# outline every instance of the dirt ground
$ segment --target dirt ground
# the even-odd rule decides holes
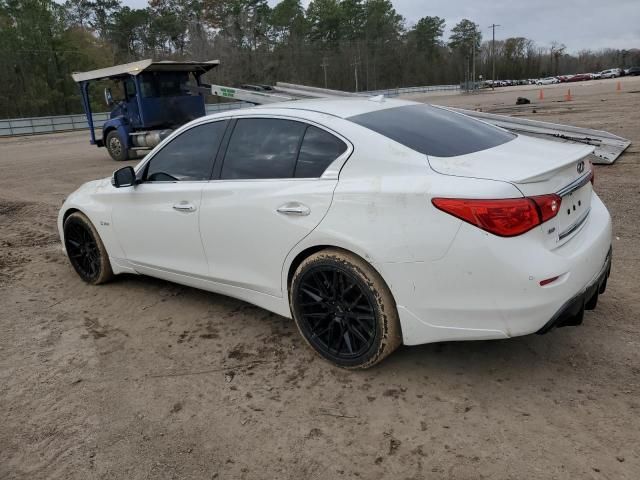
[[[586,313],[584,325],[505,341],[467,342],[404,347],[371,371],[353,372],[336,369],[313,354],[304,344],[292,322],[240,301],[144,277],[124,276],[100,288],[84,285],[61,253],[54,220],[64,197],[86,180],[109,175],[116,166],[104,150],[89,146],[87,132],[0,139],[0,479],[221,479],[346,478],[377,479],[640,479],[640,196],[640,78],[623,79],[619,93],[613,80],[570,85],[575,99],[562,102],[567,85],[545,87],[545,101],[537,102],[539,87],[508,88],[475,95],[433,96],[424,100],[608,130],[633,140],[633,146],[612,166],[597,166],[596,189],[608,206],[614,219],[614,254],[612,278],[595,311]],[[515,97],[525,95],[535,104],[515,109]]]

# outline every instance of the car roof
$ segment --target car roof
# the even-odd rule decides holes
[[[256,107],[254,111],[260,110],[263,113],[279,110],[273,113],[282,113],[282,110],[294,110],[300,113],[305,111],[328,114],[334,116],[342,118],[348,118],[356,115],[398,107],[419,104],[419,103],[406,100],[392,99],[380,97],[366,97],[356,98],[352,97],[340,98],[334,98],[310,99],[300,100],[264,105]],[[244,109],[240,111],[246,113],[248,109]]]

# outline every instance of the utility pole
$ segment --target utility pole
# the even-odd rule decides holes
[[[361,63],[359,57],[354,57],[354,62],[350,65],[354,67],[355,83],[355,91],[358,92],[358,67]]]
[[[491,49],[492,63],[492,90],[494,89],[495,79],[495,28],[501,26],[497,24],[492,24],[489,28],[493,29],[492,30],[492,45]]]
[[[324,74],[324,88],[326,89],[328,88],[327,77],[327,67],[329,66],[328,61],[326,56],[324,57],[323,58],[323,62],[320,66],[323,68]]]
[[[476,77],[475,73],[476,61],[475,57],[476,53],[477,33],[478,32],[474,33],[473,42],[472,49],[473,47],[472,58],[472,88],[475,92],[475,81]]]

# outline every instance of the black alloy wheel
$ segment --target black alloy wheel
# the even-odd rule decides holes
[[[391,353],[401,342],[400,325],[394,300],[386,284],[377,272],[364,260],[349,252],[336,249],[327,249],[316,253],[304,260],[296,270],[291,282],[290,300],[293,316],[302,335],[310,346],[324,358],[339,366],[347,368],[366,368],[375,364]]]
[[[345,360],[357,358],[368,352],[374,344],[377,328],[373,303],[370,292],[360,284],[359,279],[342,269],[329,266],[318,266],[306,272],[301,279],[297,292],[297,302],[303,327],[310,335],[310,342],[328,358],[336,360]]]
[[[75,212],[66,219],[64,225],[64,235],[66,251],[72,265],[80,277],[87,283],[96,284],[102,283],[108,280],[112,277],[112,271],[106,251],[95,229],[88,219],[81,213]]]

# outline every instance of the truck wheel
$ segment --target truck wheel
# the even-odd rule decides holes
[[[326,249],[312,255],[302,262],[293,276],[290,292],[290,305],[297,327],[308,344],[324,358],[343,368],[362,369],[375,365],[395,350],[402,342],[400,324],[394,299],[382,277],[364,260],[346,251],[335,249]]]
[[[119,161],[123,161],[128,160],[129,156],[129,152],[126,144],[120,136],[116,130],[112,130],[107,136],[105,144],[110,155],[114,160]]]

